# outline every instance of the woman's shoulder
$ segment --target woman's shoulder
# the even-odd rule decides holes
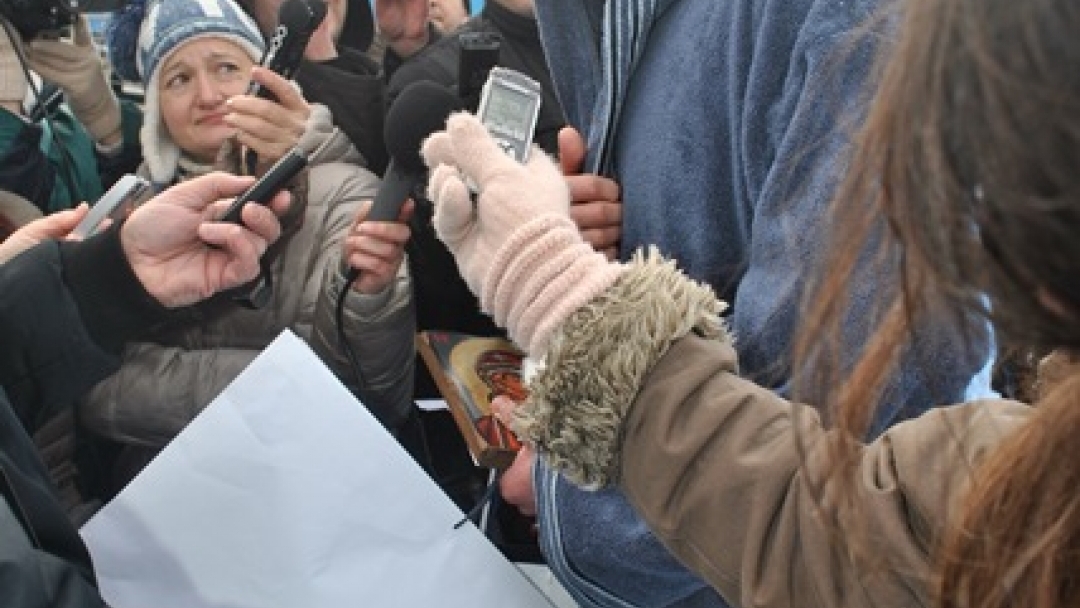
[[[369,198],[378,190],[379,178],[364,166],[364,159],[344,132],[333,124],[329,110],[321,104],[311,104],[312,113],[308,121],[307,129],[300,143],[300,147],[309,151],[308,190],[311,196],[359,196]]]
[[[323,162],[311,166],[307,173],[307,188],[309,204],[331,203],[336,204],[358,205],[362,201],[372,199],[377,192],[381,181],[376,175],[350,158]]]

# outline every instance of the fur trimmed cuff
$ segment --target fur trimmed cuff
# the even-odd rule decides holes
[[[637,253],[614,285],[572,314],[552,336],[542,368],[529,384],[530,398],[514,412],[513,428],[521,438],[534,444],[552,466],[583,487],[597,489],[617,481],[623,422],[647,374],[675,341],[693,331],[707,338],[731,340],[720,316],[727,306],[709,288],[688,278],[670,261],[665,261],[654,247]]]

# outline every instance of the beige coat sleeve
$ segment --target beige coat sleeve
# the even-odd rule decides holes
[[[336,302],[345,282],[339,263],[330,263],[325,270],[324,293],[317,305],[312,347],[379,420],[392,429],[403,422],[413,404],[412,396],[415,359],[413,340],[416,329],[411,280],[407,271],[407,262],[403,262],[395,279],[381,294],[365,295],[352,291],[347,295],[342,317],[344,330],[362,373],[362,382],[340,344],[336,319]]]
[[[344,301],[342,328],[356,357],[360,372],[359,378],[338,336],[336,305],[345,282],[340,260],[343,241],[350,230],[363,203],[374,198],[380,185],[379,179],[362,166],[362,159],[344,132],[334,126],[329,110],[320,104],[313,104],[302,148],[316,149],[308,175],[308,203],[329,207],[321,219],[320,238],[313,246],[316,263],[305,270],[319,281],[319,293],[315,301],[311,327],[305,336],[316,353],[380,420],[391,424],[404,418],[411,406],[415,357],[413,342],[415,326],[411,278],[404,260],[394,281],[381,294],[365,295],[350,291]]]
[[[973,466],[1008,433],[1026,419],[1028,407],[1012,402],[982,402],[932,410],[919,418],[896,426],[862,450],[852,511],[839,516],[831,501],[819,502],[812,490],[827,474],[824,433],[814,409],[790,403],[732,373],[735,355],[730,343],[687,337],[674,344],[650,373],[625,422],[620,485],[661,540],[682,561],[705,578],[727,598],[744,606],[929,606],[928,565],[929,553],[954,501],[962,494]],[[854,533],[873,554],[850,553],[845,535]],[[805,459],[799,455],[796,432],[806,449]],[[839,529],[827,523],[838,516]]]
[[[344,301],[342,327],[357,361],[360,378],[339,338],[336,305],[345,283],[341,257],[344,238],[353,225],[362,203],[375,197],[380,182],[373,174],[353,164],[334,162],[315,167],[309,175],[311,199],[329,201],[332,208],[326,216],[323,240],[315,246],[320,248],[318,266],[310,271],[322,277],[320,292],[315,307],[309,341],[313,349],[374,415],[390,427],[402,423],[413,405],[412,397],[415,360],[414,337],[416,330],[411,277],[408,272],[408,261],[403,260],[396,277],[384,291],[378,294],[366,295],[350,290]]]

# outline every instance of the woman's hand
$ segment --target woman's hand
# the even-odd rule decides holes
[[[411,231],[407,223],[413,213],[414,205],[410,199],[403,207],[397,221],[393,222],[363,221],[371,207],[371,202],[366,202],[343,244],[342,260],[351,268],[360,271],[359,276],[352,286],[353,290],[366,294],[376,294],[385,289],[394,279],[404,259],[404,247],[411,235]]]
[[[252,80],[258,83],[275,95],[277,102],[252,95],[239,95],[227,100],[230,111],[225,118],[228,124],[237,129],[236,138],[237,142],[258,155],[258,168],[260,173],[266,169],[296,146],[306,129],[311,110],[308,103],[292,83],[274,72],[260,66],[254,66],[251,73]]]
[[[523,443],[513,462],[502,474],[499,479],[499,490],[504,501],[516,507],[523,515],[532,516],[536,514],[537,508],[535,489],[533,483],[532,471],[536,457],[535,452],[530,445]],[[510,428],[514,409],[519,405],[506,396],[497,396],[492,401],[491,406],[494,416],[508,428]]]
[[[435,204],[433,223],[436,233],[454,256],[462,277],[473,293],[479,297],[481,307],[529,356],[541,357],[553,332],[573,313],[616,282],[625,267],[610,262],[583,240],[579,227],[570,218],[571,203],[569,185],[559,168],[538,148],[523,165],[506,154],[476,116],[459,112],[449,117],[446,129],[425,139],[421,154],[431,170],[428,191]]]

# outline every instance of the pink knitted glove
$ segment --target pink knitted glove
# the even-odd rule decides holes
[[[547,154],[535,146],[526,165],[519,164],[502,151],[476,117],[463,112],[449,117],[447,130],[433,135],[424,143],[422,152],[428,167],[432,169],[428,190],[435,203],[434,226],[439,237],[456,257],[458,267],[470,289],[480,298],[481,309],[507,330],[512,340],[534,357],[542,357],[552,332],[576,310],[612,285],[623,271],[623,265],[612,263],[584,242],[569,215],[570,195],[564,178]],[[476,207],[472,202],[466,180],[478,189]]]

